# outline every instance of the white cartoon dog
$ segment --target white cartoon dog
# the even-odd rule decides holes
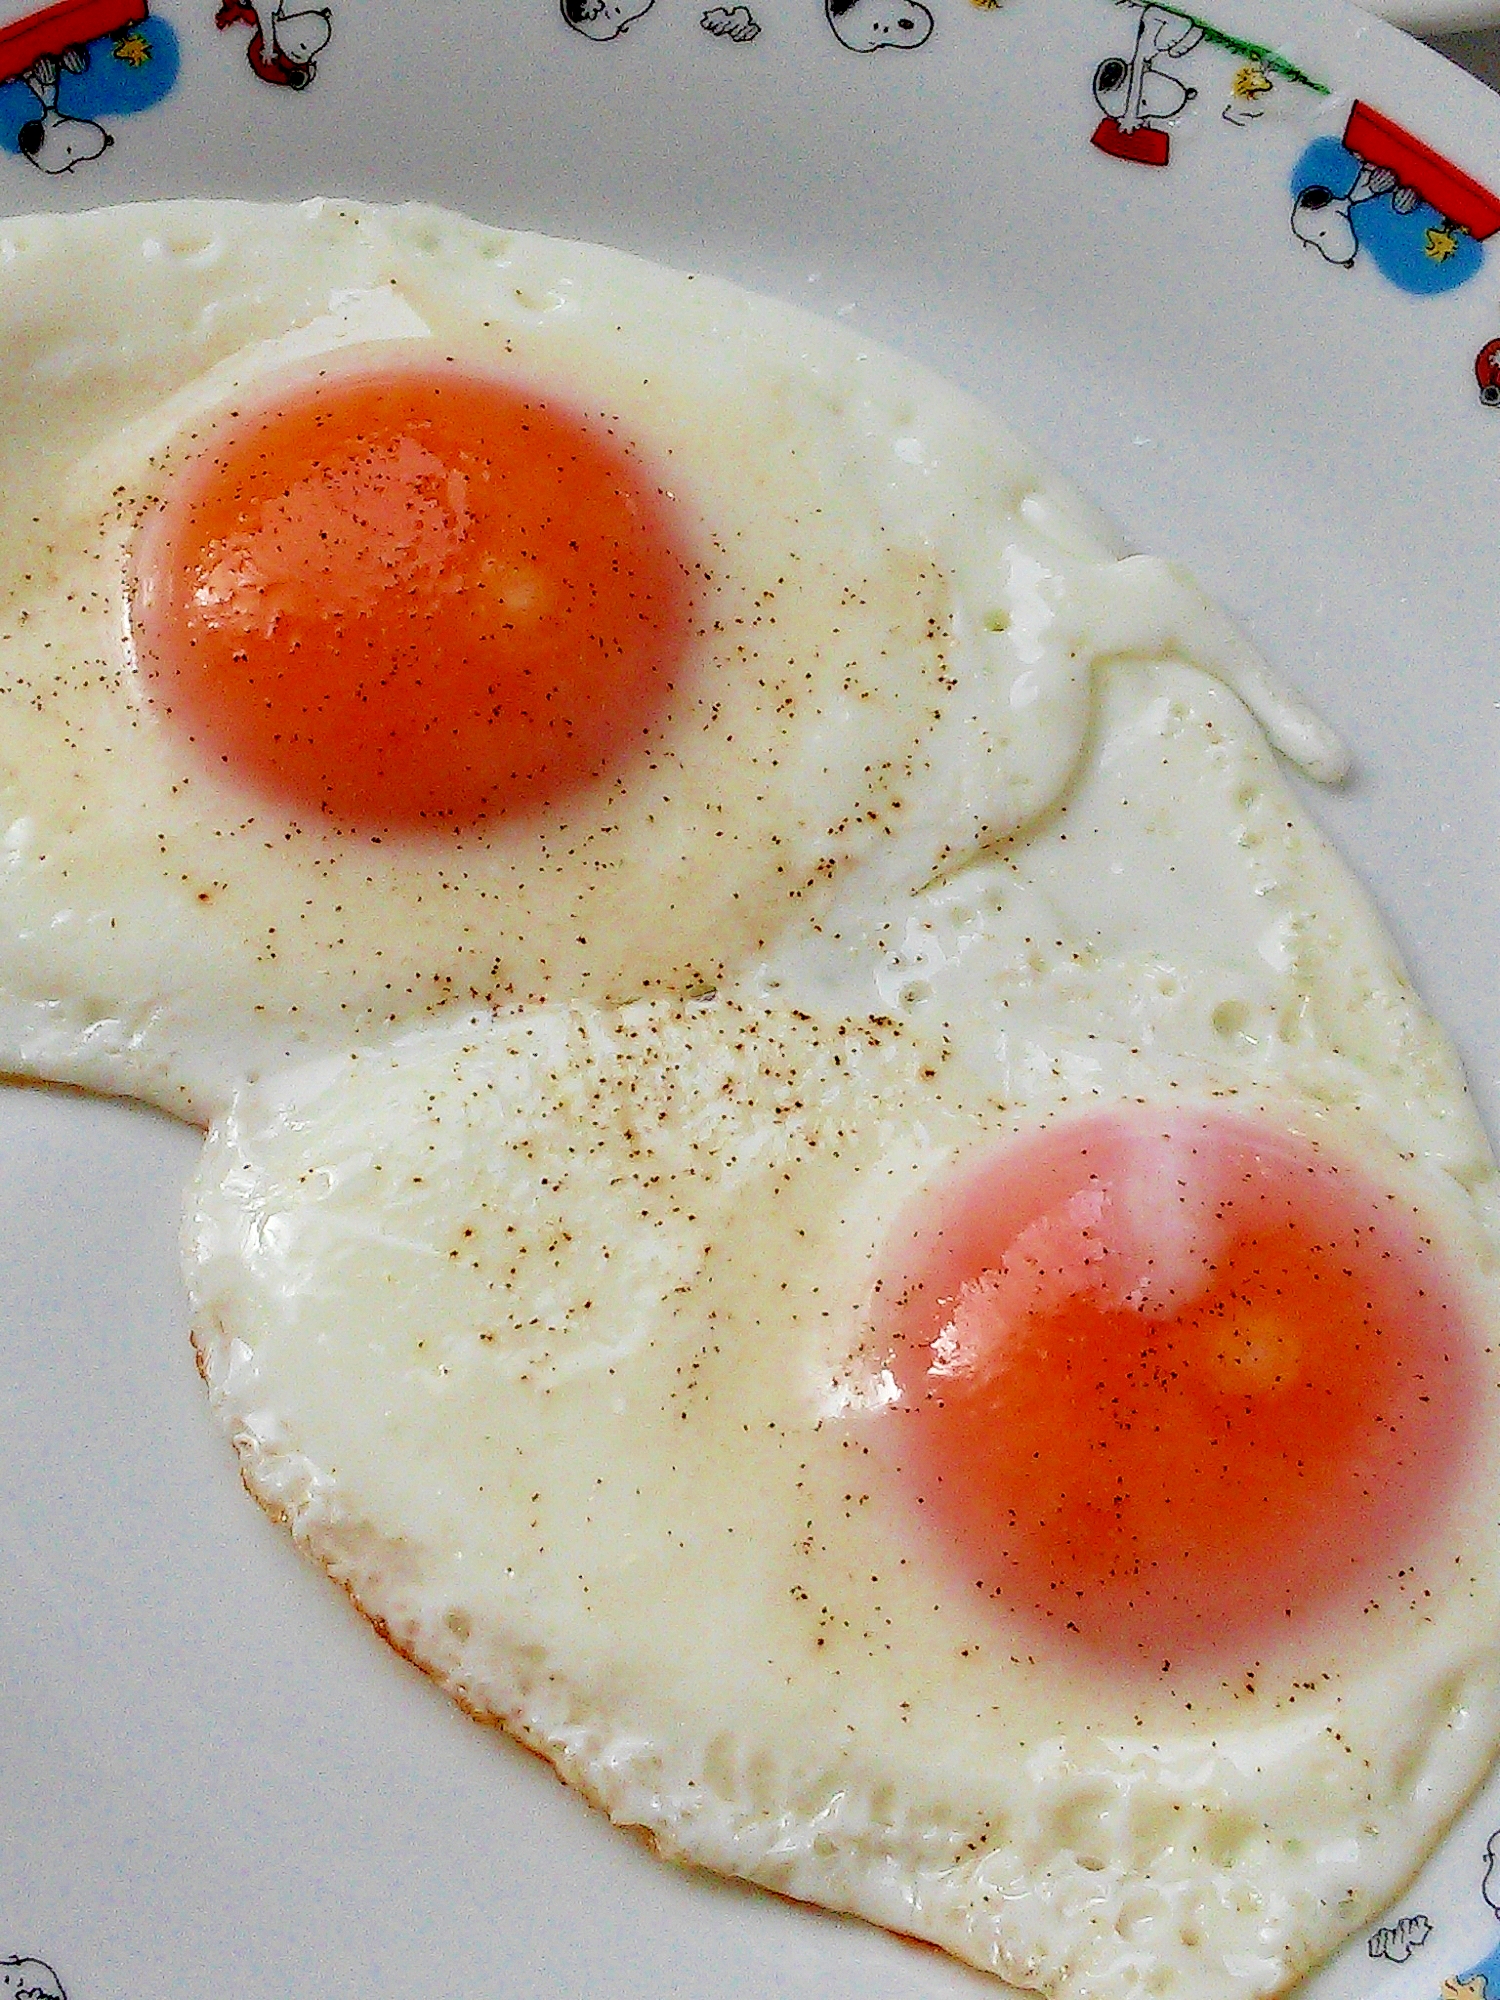
[[[1202,27],[1187,17],[1156,5],[1145,5],[1141,10],[1131,57],[1107,56],[1096,68],[1092,92],[1099,107],[1124,135],[1156,126],[1177,116],[1198,93],[1163,66],[1164,60],[1184,56],[1197,46],[1204,36]]]
[[[19,131],[16,142],[22,154],[43,172],[60,175],[82,162],[95,159],[114,143],[112,136],[94,120],[71,117],[57,111],[57,84],[61,73],[81,74],[89,65],[88,51],[79,45],[65,50],[60,56],[42,55],[19,78],[37,100],[41,116],[28,120]]]
[[[592,41],[602,42],[612,40],[626,32],[633,22],[650,10],[655,0],[561,0],[561,12],[567,25]]]
[[[10,1957],[0,1961],[0,2000],[67,2000],[63,1987],[50,1966],[35,1958]]]
[[[858,53],[869,53],[884,47],[908,49],[922,46],[933,32],[933,17],[929,9],[915,0],[825,0],[826,17],[835,35],[844,46]]]
[[[312,8],[288,14],[279,4],[267,4],[267,0],[224,0],[216,14],[216,26],[222,30],[234,24],[250,24],[252,32],[246,52],[251,69],[264,81],[298,90],[306,88],[316,76],[316,59],[332,37],[332,16],[328,8]]]
[[[1394,170],[1361,160],[1349,194],[1337,198],[1326,185],[1316,184],[1306,188],[1296,197],[1290,221],[1294,233],[1304,245],[1316,249],[1328,262],[1348,268],[1354,264],[1359,248],[1351,211],[1360,204],[1390,194],[1395,212],[1400,215],[1411,214],[1421,199],[1415,189],[1400,184]]]

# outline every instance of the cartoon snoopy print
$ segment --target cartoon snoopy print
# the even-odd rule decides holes
[[[291,13],[264,0],[223,0],[216,13],[216,25],[221,31],[233,25],[248,24],[253,29],[245,52],[251,69],[262,81],[298,90],[307,88],[316,76],[316,57],[327,47],[332,35],[331,11],[326,8],[313,8]]]
[[[1415,188],[1400,184],[1393,169],[1361,160],[1353,184],[1343,197],[1335,196],[1327,185],[1315,184],[1302,190],[1295,199],[1291,221],[1293,232],[1305,245],[1317,249],[1328,262],[1347,267],[1353,266],[1360,246],[1353,224],[1353,209],[1362,203],[1390,195],[1394,214],[1409,215],[1416,209],[1420,198]]]
[[[1484,1958],[1464,1972],[1444,1980],[1441,2000],[1500,2000],[1500,1945],[1496,1945]],[[1500,1918],[1500,1830],[1490,1836],[1485,1853],[1485,1867],[1481,1885],[1481,1894],[1493,1913]]]
[[[568,26],[588,39],[597,42],[610,41],[625,33],[633,22],[650,10],[655,0],[560,0],[562,15]]]
[[[18,14],[0,13],[0,150],[15,153],[46,174],[59,175],[102,156],[115,142],[100,120],[103,114],[130,114],[156,103],[174,87],[178,69],[176,37],[167,23],[150,15],[148,0],[54,0],[51,5]]]
[[[1500,199],[1412,134],[1366,103],[1355,99],[1340,138],[1315,139],[1299,159],[1292,175],[1291,231],[1296,239],[1334,266],[1349,270],[1367,254],[1386,277],[1408,292],[1429,294],[1449,290],[1468,281],[1481,266],[1484,242],[1500,228]]]
[[[42,55],[25,71],[20,79],[37,100],[41,115],[25,122],[16,138],[21,153],[43,172],[56,175],[97,157],[114,143],[112,135],[94,120],[64,115],[57,110],[58,78],[63,71],[81,75],[89,65],[87,49],[74,45],[58,56]]]
[[[1165,66],[1168,61],[1187,55],[1203,41],[1204,29],[1196,20],[1153,3],[1141,6],[1131,56],[1112,55],[1100,62],[1093,77],[1093,95],[1104,117],[1092,137],[1094,145],[1107,152],[1142,164],[1165,165],[1169,157],[1169,138],[1163,127],[1194,99],[1198,93]]]
[[[825,17],[841,45],[861,55],[883,48],[916,48],[925,43],[933,31],[934,19],[930,9],[919,0],[824,0]],[[594,42],[609,42],[621,36],[655,4],[655,0],[559,0],[563,20],[576,32]],[[700,17],[701,27],[718,38],[741,42],[752,41],[761,29],[746,7],[712,9]]]
[[[916,0],[842,0],[825,0],[825,11],[830,27],[843,46],[857,53],[870,53],[881,48],[911,49],[921,46],[931,35],[934,23],[931,11]]]
[[[63,1987],[53,1969],[43,1961],[33,1958],[10,1957],[0,1961],[0,2000],[68,2000]]]

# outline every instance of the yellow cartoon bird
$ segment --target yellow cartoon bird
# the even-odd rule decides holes
[[[116,39],[113,50],[114,57],[133,68],[141,67],[152,59],[152,50],[148,39],[138,28],[122,34]]]
[[[1458,246],[1455,232],[1445,227],[1432,227],[1425,232],[1424,253],[1430,260],[1440,263],[1446,261],[1455,255]]]
[[[1249,100],[1273,90],[1273,80],[1264,67],[1255,63],[1246,63],[1235,72],[1231,87],[1233,97],[1242,100]]]
[[[1440,2000],[1488,2000],[1487,1980],[1481,1972],[1464,1979],[1452,1978],[1445,1980]]]

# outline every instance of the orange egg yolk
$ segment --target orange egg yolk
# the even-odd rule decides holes
[[[901,1233],[876,1295],[877,1352],[888,1355],[896,1391],[877,1429],[897,1487],[947,1545],[962,1583],[1028,1625],[1045,1626],[1100,1656],[1153,1664],[1271,1643],[1315,1609],[1388,1586],[1449,1492],[1464,1449],[1477,1344],[1446,1265],[1411,1211],[1347,1161],[1256,1118],[1140,1110],[1061,1124],[993,1151],[927,1196]]]
[[[225,421],[184,469],[137,539],[130,590],[131,637],[149,699],[234,779],[297,815],[317,814],[365,832],[452,829],[545,809],[614,772],[659,725],[691,639],[690,565],[672,500],[607,430],[505,382],[456,369],[407,369],[321,378]]]

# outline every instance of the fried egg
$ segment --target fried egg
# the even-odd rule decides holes
[[[1092,662],[1122,649],[1180,649],[1226,675],[1312,767],[1338,754],[1187,583],[1119,555],[1083,505],[975,405],[913,364],[784,306],[602,249],[501,232],[437,212],[319,201],[288,208],[189,202],[4,223],[8,433],[27,440],[26,474],[0,495],[0,1067],[134,1095],[200,1120],[267,1069],[453,1005],[702,992],[765,958],[784,926],[879,854],[892,881],[928,881],[1028,819],[1067,776],[1087,727]]]
[[[620,1823],[644,1829],[663,1852],[891,1927],[1056,2000],[1247,2000],[1280,1992],[1397,1894],[1485,1769],[1500,1734],[1500,1301],[1493,1165],[1450,1049],[1413,994],[1371,908],[1289,791],[1241,701],[1188,663],[1123,658],[1100,668],[1088,745],[1052,803],[983,857],[914,885],[869,859],[714,996],[465,1011],[246,1088],[210,1133],[183,1238],[199,1362],[250,1491],[390,1639],[477,1717],[505,1725]]]

